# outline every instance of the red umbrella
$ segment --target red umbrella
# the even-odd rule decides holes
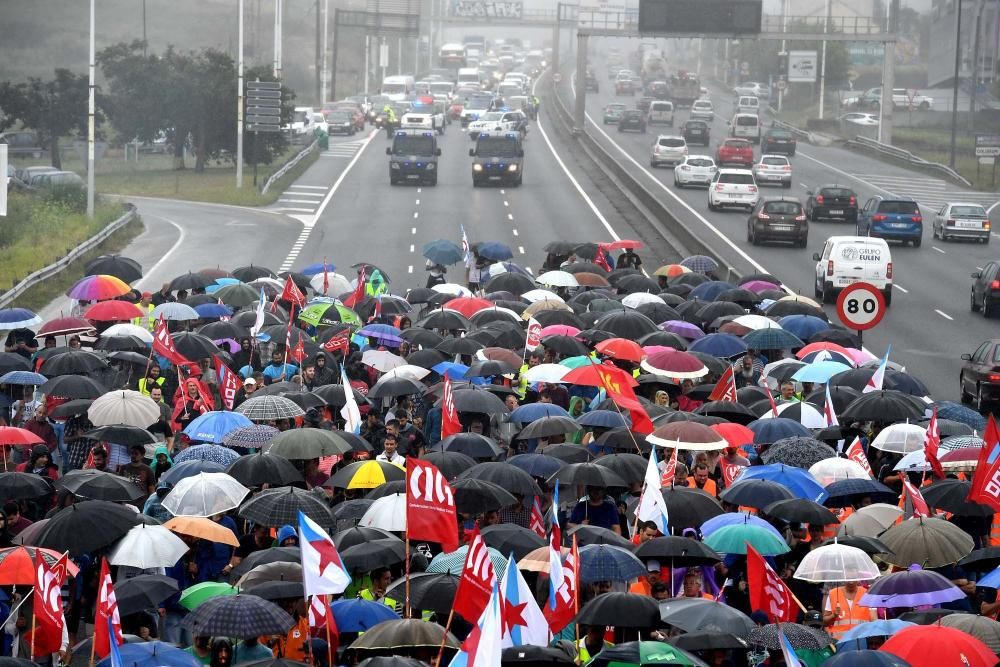
[[[732,447],[737,448],[749,444],[753,444],[754,436],[754,432],[745,425],[734,423],[725,423],[710,426],[709,428],[723,437]]]
[[[933,624],[924,626],[919,625],[906,628],[896,633],[885,642],[879,650],[893,654],[907,661],[914,667],[995,667],[998,657],[980,640],[962,631],[946,626]]]
[[[806,356],[814,352],[821,351],[829,351],[839,353],[850,358],[850,355],[846,348],[838,344],[826,341],[819,341],[807,345],[796,353],[797,359],[802,359]]]
[[[641,241],[628,239],[624,239],[601,245],[607,250],[613,250],[636,249],[644,247],[644,245]]]
[[[612,358],[627,361],[638,363],[643,359],[646,354],[642,347],[634,341],[622,338],[613,338],[598,342],[594,349],[599,353]]]
[[[563,382],[585,386],[604,387],[617,385],[638,386],[638,382],[627,372],[609,363],[600,364],[595,363],[580,366],[572,370],[563,377]]]
[[[118,322],[128,321],[138,317],[142,317],[146,314],[134,304],[125,301],[113,300],[99,302],[90,306],[84,314],[84,318],[91,321]]]
[[[25,446],[44,443],[44,440],[32,432],[25,429],[14,427],[0,427],[0,447],[13,446]]]
[[[688,421],[680,421],[667,424],[656,429],[651,435],[647,436],[647,441],[654,444],[681,449],[697,451],[709,451],[720,450],[730,446],[729,442],[722,436],[711,428],[700,423]]]
[[[60,317],[45,323],[40,329],[38,333],[39,336],[54,336],[69,335],[88,332],[94,329],[94,325],[82,318],[76,317]]]
[[[496,304],[493,302],[482,298],[474,297],[459,297],[450,300],[444,305],[444,309],[458,312],[467,318],[471,318],[472,315],[482,310],[495,308]]]
[[[16,546],[8,548],[0,549],[0,585],[14,585],[33,586],[35,582],[35,557],[36,551],[40,551],[45,561],[51,566],[55,564],[62,555],[58,552],[47,549],[39,549],[35,547]],[[79,571],[78,567],[68,560],[68,572],[75,577]]]
[[[707,374],[708,370],[699,358],[689,353],[667,348],[649,355],[641,363],[641,367],[649,373],[677,379],[697,379]]]

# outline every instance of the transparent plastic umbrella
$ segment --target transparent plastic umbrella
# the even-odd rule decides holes
[[[793,576],[795,578],[816,583],[862,581],[876,579],[880,574],[878,567],[866,553],[859,548],[835,543],[826,546],[822,546],[807,553],[800,563]]]
[[[906,454],[923,449],[926,433],[926,429],[918,425],[907,423],[897,423],[887,427],[880,432],[871,443],[871,447],[884,451],[901,454]]]
[[[249,489],[225,473],[202,473],[179,481],[162,502],[165,509],[177,516],[196,516],[207,517],[234,509],[239,506],[245,496],[249,493]]]
[[[834,482],[845,479],[870,479],[870,475],[860,464],[850,459],[836,457],[822,460],[814,464],[807,471],[824,487]]]
[[[164,526],[140,524],[132,528],[121,539],[110,553],[109,561],[112,565],[129,566],[141,569],[165,567],[172,567],[189,549],[187,544]]]

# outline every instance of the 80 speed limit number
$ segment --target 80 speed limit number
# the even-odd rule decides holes
[[[839,317],[846,327],[855,330],[867,330],[877,325],[885,315],[886,305],[884,297],[880,290],[868,283],[859,282],[853,284],[842,290],[837,301],[837,309]]]

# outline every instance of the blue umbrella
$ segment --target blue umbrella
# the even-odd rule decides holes
[[[877,650],[869,650],[847,650],[842,652],[838,651],[835,655],[827,659],[822,663],[823,667],[912,667],[911,663],[891,653]]]
[[[28,371],[23,371],[15,370],[7,373],[0,377],[0,384],[13,385],[36,386],[44,384],[48,379],[43,375]]]
[[[226,467],[241,456],[232,449],[218,445],[196,445],[183,450],[173,457],[175,465],[189,461],[201,459],[214,462]]]
[[[519,407],[510,413],[509,417],[510,421],[525,424],[547,416],[555,416],[570,417],[569,413],[563,408],[557,405],[549,403],[530,403]]]
[[[200,315],[202,319],[209,319],[227,317],[232,316],[233,312],[231,308],[223,304],[213,303],[205,303],[194,307],[195,311]]]
[[[986,424],[986,418],[975,410],[951,401],[938,401],[937,406],[939,419],[946,419],[966,424],[979,433],[985,432]]]
[[[931,395],[929,391],[922,381],[906,372],[888,370],[885,376],[885,387],[891,389],[915,396],[920,397]]]
[[[851,370],[852,367],[836,361],[815,361],[799,369],[792,375],[792,379],[801,382],[808,382],[822,384],[826,384],[830,378],[839,373]]]
[[[617,411],[611,410],[593,410],[582,415],[577,421],[580,425],[587,426],[605,428],[609,428],[628,427],[629,423],[622,414]]]
[[[688,346],[688,352],[700,352],[721,358],[727,358],[745,353],[747,349],[746,343],[740,337],[727,333],[711,333],[695,341]]]
[[[9,330],[21,328],[30,328],[42,323],[42,319],[32,311],[24,308],[6,308],[0,310],[0,330]]]
[[[461,247],[449,240],[443,239],[433,240],[424,245],[422,252],[424,257],[438,264],[445,265],[450,265],[458,263],[464,259],[465,254]]]
[[[754,444],[760,445],[772,443],[784,438],[797,436],[812,437],[812,433],[807,428],[797,421],[790,419],[778,417],[779,418],[761,419],[751,422],[748,426],[754,433]]]
[[[469,368],[469,367],[462,364],[446,361],[445,362],[441,362],[431,367],[434,372],[443,377],[447,373],[451,380],[462,379]]]
[[[312,276],[323,273],[325,269],[329,274],[334,272],[336,267],[331,263],[327,262],[327,263],[320,262],[311,264],[301,269],[300,273],[308,276]]]
[[[475,246],[477,254],[484,258],[496,261],[510,260],[513,256],[513,252],[508,245],[498,242],[482,242]]]
[[[507,460],[507,463],[523,470],[533,477],[542,478],[547,479],[559,471],[566,463],[555,457],[546,454],[530,453],[516,455]]]
[[[380,343],[384,344],[388,343],[397,345],[403,341],[401,337],[402,331],[396,327],[385,324],[376,323],[369,324],[356,332],[357,335],[364,336],[375,340]]]
[[[388,620],[398,620],[399,616],[395,612],[393,608],[381,603],[358,598],[335,600],[331,605],[338,630],[342,632],[364,632],[381,622]]]
[[[761,479],[776,482],[784,486],[798,497],[822,503],[828,495],[824,488],[807,471],[799,468],[778,463],[769,465],[747,467],[740,476],[738,480]]]
[[[174,486],[181,480],[188,477],[195,476],[203,472],[225,472],[226,468],[220,464],[210,460],[202,459],[192,459],[175,464],[160,477],[160,481],[169,483]]]
[[[887,486],[873,479],[865,479],[851,478],[836,481],[826,486],[825,490],[828,496],[824,504],[831,506],[838,506],[836,503],[853,496],[871,496],[873,502],[882,502],[895,503],[898,498],[898,494]]]
[[[252,421],[240,413],[229,411],[211,411],[201,415],[195,419],[184,429],[184,433],[193,441],[220,444],[226,435],[237,428],[251,426]]]
[[[114,664],[119,664],[123,667],[199,667],[200,663],[192,654],[161,641],[150,641],[124,644],[118,648],[122,662],[113,661],[111,655],[97,663],[98,667],[110,667]]]
[[[594,544],[585,546],[579,549],[580,559],[580,582],[587,583],[601,581],[609,581],[624,582],[644,575],[647,567],[632,553],[625,548],[604,544]]]
[[[980,579],[976,582],[976,586],[988,588],[1000,589],[1000,566]]]
[[[707,301],[714,301],[718,295],[727,290],[736,288],[736,286],[730,283],[722,281],[706,281],[694,287],[689,294],[689,299],[699,299]]]
[[[905,628],[916,624],[896,619],[889,620],[878,620],[864,623],[854,626],[842,635],[837,644],[837,651],[847,650],[852,651],[867,649],[867,644],[863,641],[869,637],[888,637]]]
[[[700,528],[702,536],[706,537],[718,530],[727,526],[745,523],[755,525],[768,530],[780,538],[784,539],[780,532],[771,524],[755,515],[738,512],[732,513],[725,513],[712,518],[704,522]]]
[[[828,330],[830,327],[829,323],[821,318],[810,315],[797,314],[785,316],[779,319],[778,322],[783,329],[789,331],[803,340],[807,340],[820,331]]]
[[[749,348],[760,350],[782,350],[802,347],[806,344],[794,334],[776,327],[772,328],[758,329],[750,332],[743,336],[743,340]]]

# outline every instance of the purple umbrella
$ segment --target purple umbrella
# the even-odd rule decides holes
[[[659,328],[664,331],[670,332],[689,340],[696,340],[705,336],[704,332],[694,324],[680,320],[670,320],[660,324]]]
[[[704,538],[726,526],[745,523],[758,526],[765,529],[782,539],[786,538],[771,524],[757,516],[744,513],[737,512],[735,513],[725,513],[708,520],[701,525],[701,532]]]
[[[958,600],[965,597],[965,593],[940,574],[930,570],[924,570],[918,565],[913,564],[908,570],[887,575],[875,581],[861,599],[860,603],[865,606],[890,608],[911,607],[926,605],[934,605]]]
[[[776,290],[781,288],[779,286],[767,281],[759,280],[752,280],[740,286],[743,288],[749,290],[755,293],[759,293],[766,290]]]

